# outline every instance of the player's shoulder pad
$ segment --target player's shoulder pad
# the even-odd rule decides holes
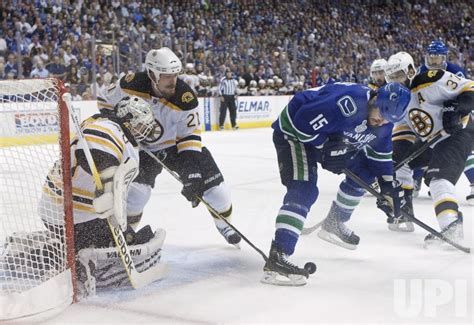
[[[177,80],[175,95],[171,98],[167,100],[175,105],[180,109],[184,111],[191,110],[198,106],[198,100],[195,93],[189,85],[184,81],[179,78]]]
[[[435,82],[441,79],[446,71],[440,70],[427,70],[416,75],[411,84],[410,88],[413,92],[414,91],[418,89],[422,86],[430,84]]]
[[[133,73],[129,73],[124,76],[120,79],[120,88],[126,93],[147,99],[151,98],[152,89],[151,82],[146,72],[135,72]]]

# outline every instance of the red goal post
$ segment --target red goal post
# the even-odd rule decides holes
[[[42,317],[59,311],[75,301],[75,265],[71,175],[70,136],[69,111],[62,99],[65,89],[61,81],[53,79],[0,80],[0,320],[19,319],[38,316]],[[47,195],[54,190],[56,206],[39,207],[42,195]],[[54,229],[48,229],[43,221],[51,217],[59,227]],[[54,180],[50,173],[54,165],[55,175]]]

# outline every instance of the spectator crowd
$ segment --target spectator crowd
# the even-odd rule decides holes
[[[143,59],[149,49],[168,46],[182,59],[186,74],[196,76],[195,89],[201,95],[217,95],[219,82],[228,68],[239,83],[238,95],[275,94],[288,93],[333,81],[347,81],[367,83],[370,63],[376,58],[386,58],[398,51],[405,51],[411,54],[418,65],[422,64],[425,47],[434,39],[441,39],[451,48],[449,60],[463,66],[471,78],[474,65],[474,54],[472,33],[473,1],[359,0],[323,1],[311,0],[278,1],[266,0],[183,0],[179,1],[149,0],[75,0],[5,0],[0,2],[0,79],[58,77],[67,84],[76,99],[91,99],[101,90],[117,80],[122,73],[143,69]]]

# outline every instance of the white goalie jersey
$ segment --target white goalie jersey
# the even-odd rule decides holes
[[[84,134],[85,139],[92,153],[94,160],[97,165],[104,164],[111,166],[118,165],[129,158],[134,160],[139,163],[138,147],[134,141],[130,141],[127,137],[119,124],[99,115],[96,115],[85,120],[82,124],[81,128]],[[96,186],[93,176],[84,169],[82,164],[78,161],[78,151],[83,149],[81,143],[77,138],[72,139],[71,148],[71,164],[74,219],[75,224],[86,222],[96,219],[97,215],[93,206],[93,202],[95,195]],[[43,220],[50,224],[59,225],[63,225],[64,220],[62,215],[50,215],[56,211],[62,211],[52,207],[58,204],[62,204],[61,176],[59,173],[59,166],[55,165],[50,171],[45,182],[41,199],[39,205],[39,213]],[[102,161],[105,159],[111,160],[109,162]]]
[[[177,82],[175,95],[169,99],[155,97],[150,80],[146,72],[139,72],[135,73],[130,73],[121,78],[117,83],[112,85],[103,93],[97,98],[99,110],[113,109],[114,105],[124,97],[134,95],[142,98],[150,104],[157,124],[157,126],[151,136],[140,143],[153,152],[155,152],[176,145],[178,152],[189,150],[201,151],[201,127],[198,104],[198,101],[194,92],[184,81],[178,78]]]
[[[442,116],[442,110],[445,101],[454,99],[462,93],[466,91],[474,91],[474,81],[460,77],[447,71],[439,70],[430,70],[416,76],[413,81],[411,87],[411,100],[408,107],[405,119],[398,123],[394,129],[394,139],[401,138],[412,141],[415,137],[420,138],[425,141],[436,135],[443,129]],[[468,114],[462,121],[465,127],[469,121],[470,117]],[[412,133],[411,137],[408,133]]]

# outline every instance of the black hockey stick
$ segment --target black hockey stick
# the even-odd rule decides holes
[[[265,253],[256,246],[245,236],[233,225],[200,196],[196,196],[197,199],[204,204],[209,211],[227,224],[231,228],[250,246],[258,253],[262,256],[266,263],[271,264],[274,269],[287,275],[292,273],[287,270],[272,263]],[[151,151],[147,149],[142,147],[142,150],[146,153],[151,157],[165,169],[179,182],[183,184],[182,180],[178,174],[172,170],[165,164],[155,155]],[[305,264],[304,268],[299,270],[304,271],[304,275],[307,279],[311,273],[315,273],[316,267],[314,263],[309,262]]]
[[[432,228],[416,218],[412,216],[403,209],[401,209],[401,215],[412,222],[416,224],[438,238],[446,242],[456,248],[466,253],[470,253],[470,248],[465,247],[451,240],[444,235]],[[386,201],[388,200],[380,193],[371,187],[363,180],[358,176],[351,171],[347,169],[343,169],[343,173],[347,175],[350,178],[356,183],[370,193],[379,200]]]
[[[401,161],[397,163],[394,169],[396,171],[402,167],[405,164],[410,162],[416,158],[420,155],[432,145],[442,138],[442,137],[446,135],[444,131],[442,130],[435,136],[429,140],[425,142],[421,146],[411,153]]]

